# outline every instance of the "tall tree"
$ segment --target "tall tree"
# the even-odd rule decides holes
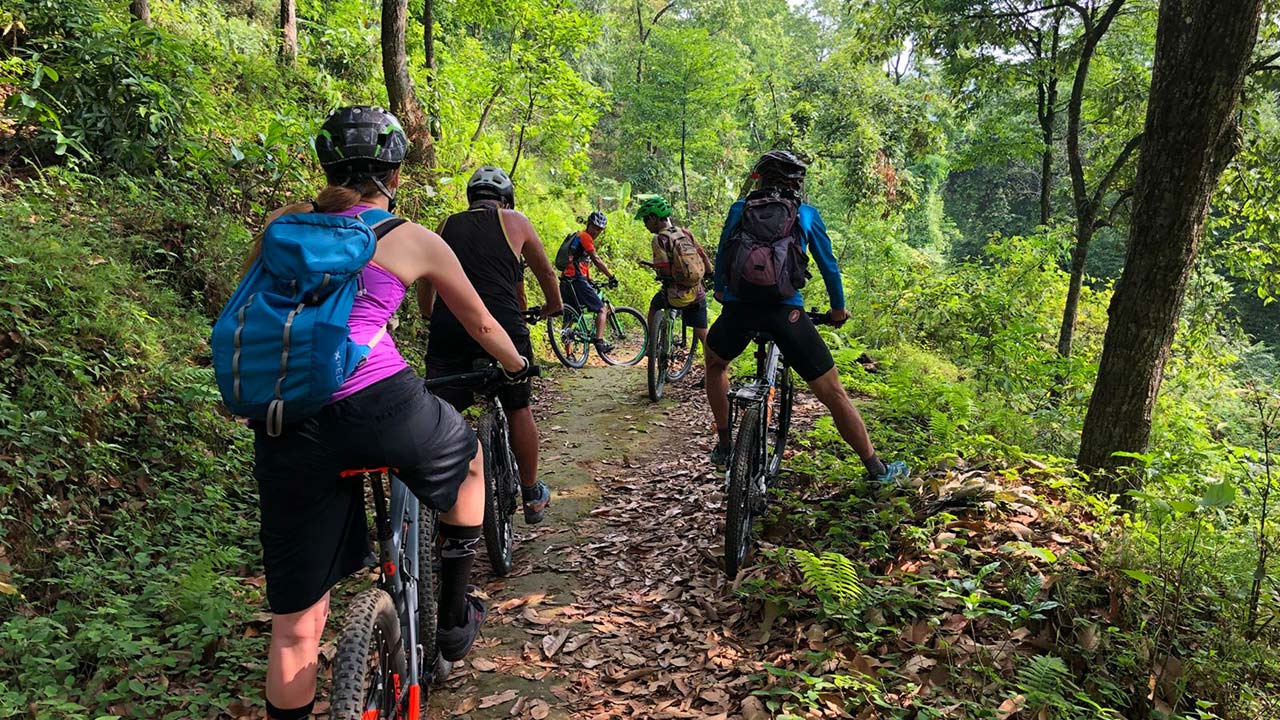
[[[429,82],[427,115],[433,140],[438,141],[440,137],[438,64],[435,43],[434,23],[435,0],[424,0],[424,4],[422,17],[425,65],[428,71]]]
[[[1161,0],[1153,72],[1125,267],[1108,310],[1110,315],[1099,372],[1084,425],[1078,464],[1087,469],[1110,469],[1122,463],[1115,452],[1143,452],[1147,449],[1154,406],[1177,326],[1188,278],[1202,237],[1210,198],[1221,174],[1236,150],[1239,132],[1235,116],[1258,30],[1262,0]],[[1098,489],[1115,492],[1124,490],[1127,481],[1107,473],[1096,474]]]
[[[428,168],[434,168],[436,162],[434,145],[426,115],[415,91],[413,83],[408,71],[405,39],[407,22],[407,0],[383,0],[382,7],[381,47],[384,78],[391,110],[399,118],[411,144],[409,161],[425,164]]]
[[[279,56],[282,63],[289,65],[295,65],[298,51],[296,4],[296,0],[280,0],[280,7],[279,18],[281,37],[281,43],[279,51]]]
[[[130,4],[129,9],[134,18],[148,25],[152,24],[149,6],[149,0],[130,0]]]
[[[1100,42],[1126,0],[1110,0],[1103,10],[1093,5],[1085,6],[1072,2],[1064,3],[1076,11],[1085,28],[1067,109],[1067,152],[1076,224],[1075,246],[1072,253],[1069,284],[1057,346],[1059,355],[1067,357],[1071,352],[1085,267],[1091,242],[1100,226],[1109,221],[1111,213],[1103,209],[1109,190],[1140,143],[1140,137],[1136,136],[1123,147],[1094,188],[1089,189],[1086,178],[1084,153],[1081,146],[1083,104],[1091,65]],[[1127,192],[1115,200],[1113,207],[1117,207],[1127,196]]]

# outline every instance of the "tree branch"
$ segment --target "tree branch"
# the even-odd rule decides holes
[[[1140,133],[1129,140],[1115,159],[1098,185],[1093,195],[1092,202],[1095,207],[1100,204],[1108,189],[1111,184],[1127,162],[1129,158],[1141,145],[1144,135]]]
[[[1097,229],[1114,225],[1115,216],[1120,207],[1128,200],[1133,197],[1134,191],[1131,187],[1121,192],[1106,214],[1104,218],[1099,218],[1095,223],[1094,227]]]
[[[1280,66],[1270,65],[1275,61],[1280,59],[1280,50],[1259,59],[1251,64],[1246,71],[1246,74],[1251,74],[1257,72],[1275,70],[1280,69]]]

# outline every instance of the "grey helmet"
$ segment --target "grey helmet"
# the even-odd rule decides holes
[[[608,223],[607,217],[603,212],[597,211],[593,211],[586,219],[586,225],[594,225],[602,230],[606,228]]]
[[[504,201],[510,209],[515,207],[514,188],[512,180],[504,170],[495,166],[486,165],[477,169],[470,178],[467,185],[467,194],[468,202],[474,202],[479,199],[489,198]]]

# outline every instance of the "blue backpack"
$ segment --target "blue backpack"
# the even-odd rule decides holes
[[[317,414],[385,334],[385,327],[366,345],[356,344],[349,336],[348,320],[355,298],[365,292],[361,273],[374,254],[378,239],[405,221],[375,207],[353,218],[312,212],[282,215],[263,231],[261,251],[214,324],[210,343],[216,379],[225,404],[233,414],[265,423],[268,435],[279,436],[284,426]]]

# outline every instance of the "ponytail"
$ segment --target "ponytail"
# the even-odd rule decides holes
[[[316,213],[339,213],[354,207],[363,199],[362,193],[354,188],[344,186],[328,185],[316,196],[314,203]]]

